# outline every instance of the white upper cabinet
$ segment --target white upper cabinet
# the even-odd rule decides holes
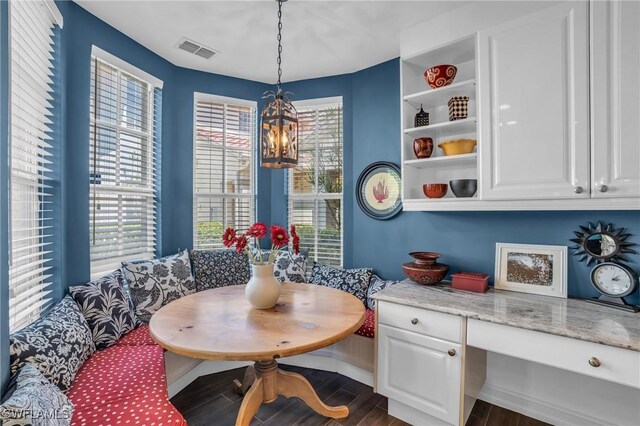
[[[591,3],[591,81],[592,117],[592,196],[600,198],[627,197],[640,197],[640,1],[596,1]]]
[[[479,45],[480,135],[481,179],[482,198],[486,200],[553,199],[588,198],[590,193],[589,84],[589,26],[587,2],[565,2],[479,32],[478,41]]]

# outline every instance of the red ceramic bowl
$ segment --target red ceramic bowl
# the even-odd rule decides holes
[[[411,261],[402,265],[403,270],[406,276],[413,281],[419,284],[431,285],[436,284],[443,280],[449,269],[448,265],[438,264],[427,267],[417,265]]]
[[[434,183],[430,184],[423,184],[423,193],[429,198],[441,198],[445,196],[448,190],[448,185],[441,183]]]
[[[441,257],[440,253],[430,252],[410,252],[409,255],[415,259],[414,263],[421,266],[424,265],[434,265],[439,257]]]
[[[425,71],[424,75],[425,79],[431,88],[435,89],[449,85],[453,82],[457,72],[457,68],[453,65],[438,65],[430,68]]]

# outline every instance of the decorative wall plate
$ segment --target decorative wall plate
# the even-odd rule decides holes
[[[400,168],[394,164],[389,162],[375,162],[366,167],[359,176],[356,186],[356,199],[361,209],[370,217],[381,220],[389,219],[397,214],[402,210]]]

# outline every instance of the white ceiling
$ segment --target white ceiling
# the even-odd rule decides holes
[[[276,79],[277,27],[277,3],[273,0],[251,1],[198,1],[180,0],[166,1],[76,0],[82,7],[154,52],[178,66],[274,84]],[[353,72],[399,56],[399,33],[404,29],[468,3],[460,1],[331,1],[291,0],[283,4],[283,82]],[[208,60],[177,49],[176,44],[183,36],[221,52]]]

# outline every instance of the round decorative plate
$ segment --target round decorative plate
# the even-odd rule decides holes
[[[402,210],[400,169],[395,164],[388,162],[375,162],[366,167],[360,175],[357,181],[356,188],[356,199],[361,209],[368,215],[373,218],[382,220],[391,218],[397,214]]]

